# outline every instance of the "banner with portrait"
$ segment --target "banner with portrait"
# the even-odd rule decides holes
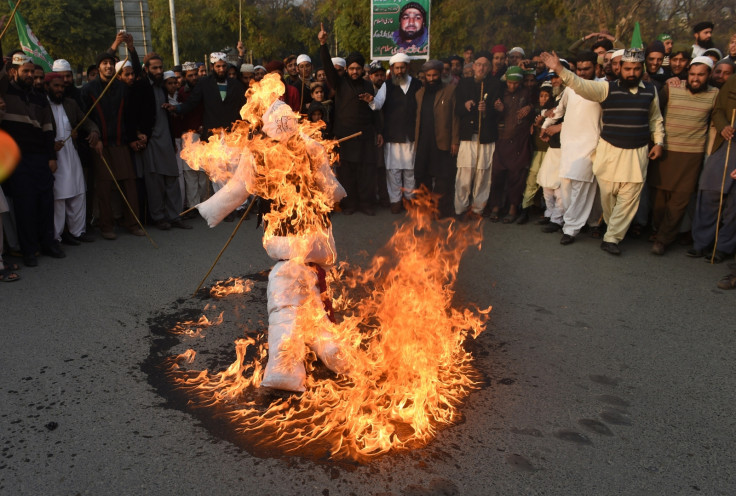
[[[413,59],[429,59],[429,34],[430,0],[372,0],[371,15],[371,60],[387,60],[396,53],[404,53]]]

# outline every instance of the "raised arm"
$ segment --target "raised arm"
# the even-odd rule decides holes
[[[580,96],[588,100],[600,103],[607,98],[609,87],[608,82],[595,81],[582,79],[569,70],[565,69],[556,53],[543,52],[540,56],[546,66],[560,76],[565,85],[573,89]]]
[[[323,23],[320,23],[321,28],[318,34],[318,39],[320,43],[320,55],[323,68],[325,71],[327,80],[332,89],[336,90],[339,76],[332,62],[327,44],[328,34],[324,29]]]

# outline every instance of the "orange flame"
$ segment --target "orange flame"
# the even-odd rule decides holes
[[[168,374],[179,389],[186,392],[192,406],[223,409],[239,433],[260,439],[258,443],[297,453],[317,447],[326,450],[333,459],[367,459],[390,451],[423,446],[436,435],[438,428],[455,423],[460,417],[459,406],[471,391],[479,387],[478,375],[463,344],[469,336],[474,338],[484,330],[491,308],[458,310],[452,306],[454,286],[462,255],[469,246],[481,246],[479,223],[458,224],[451,220],[438,220],[434,207],[435,199],[424,191],[417,193],[407,220],[400,225],[388,243],[365,270],[342,263],[328,272],[328,297],[339,319],[325,330],[325,308],[321,299],[296,283],[290,291],[303,291],[306,296],[297,313],[295,331],[272,353],[287,357],[289,362],[305,362],[308,374],[305,393],[275,399],[263,408],[251,396],[262,381],[268,349],[262,337],[238,339],[235,343],[237,357],[227,370],[218,373],[181,371],[182,365],[195,357],[191,351],[169,359]],[[264,123],[261,119],[275,97],[284,92],[279,79],[268,77],[248,91],[248,103],[242,110],[244,121],[236,124],[230,134],[222,133],[214,145],[188,143],[188,158],[215,177],[241,177],[249,186],[248,191],[273,200],[277,206],[265,217],[264,246],[270,239],[291,235],[300,257],[307,258],[309,236],[328,237],[331,196],[320,188],[317,163],[327,161],[327,152],[312,145],[320,142],[314,124],[302,122],[289,138],[279,141],[254,133]],[[305,344],[316,350],[327,342],[336,344],[347,374],[314,377],[320,369],[315,354]],[[233,168],[233,153],[241,155],[237,167]],[[219,282],[210,294],[222,295]],[[247,359],[249,346],[256,349],[255,356]]]
[[[242,294],[250,292],[254,286],[254,282],[251,280],[243,280],[239,278],[231,277],[223,281],[216,282],[210,290],[210,296],[217,298],[223,298],[231,294]]]

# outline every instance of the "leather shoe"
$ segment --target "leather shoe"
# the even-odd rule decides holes
[[[686,251],[686,255],[689,257],[694,258],[700,258],[704,256],[704,250],[700,249],[691,248]]]
[[[101,231],[101,235],[104,239],[109,240],[113,240],[117,239],[117,234],[113,231]]]
[[[50,256],[53,258],[61,259],[66,257],[65,253],[62,251],[58,242],[56,242],[47,246],[42,249],[42,254]]]
[[[665,245],[659,241],[655,241],[651,249],[651,253],[655,255],[662,256],[665,252]]]
[[[91,234],[85,232],[80,235],[73,238],[75,239],[75,240],[81,243],[90,243],[95,241],[95,236]]]
[[[613,255],[620,255],[621,251],[617,243],[607,242],[603,241],[600,246],[602,250],[603,250]]]
[[[709,264],[712,258],[713,264],[719,264],[726,260],[729,254],[715,249],[715,253],[705,254],[705,261]]]
[[[26,267],[34,267],[38,266],[38,262],[36,256],[34,255],[26,255],[24,256],[23,257],[23,262]]]
[[[364,207],[360,207],[360,211],[364,214],[368,216],[375,216],[375,212],[371,207],[365,206]]]
[[[521,225],[526,224],[529,220],[528,208],[524,209],[522,209],[521,213],[517,219],[515,224]]]
[[[400,214],[402,211],[403,207],[401,202],[399,201],[400,202],[391,203],[390,208],[391,213],[394,214]]]
[[[560,240],[560,244],[563,245],[568,245],[574,243],[575,239],[576,238],[572,236],[564,233]]]
[[[180,228],[178,229],[190,230],[194,227],[186,223],[179,219],[176,219],[170,223],[171,227]]]
[[[559,231],[562,227],[561,225],[553,222],[550,222],[541,229],[542,232],[547,233],[554,233]]]
[[[138,225],[128,228],[128,232],[133,235],[136,236],[145,236],[145,233]]]
[[[548,217],[543,217],[543,218],[535,222],[537,223],[534,224],[541,225],[546,225],[550,223],[550,218]]]
[[[81,241],[80,241],[68,232],[64,232],[61,236],[61,243],[71,246],[77,246],[81,244]]]
[[[160,221],[156,222],[156,227],[161,230],[166,231],[171,229],[171,224],[165,221]],[[233,214],[228,214],[231,215]]]

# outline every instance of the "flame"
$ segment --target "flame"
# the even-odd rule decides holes
[[[228,418],[239,434],[257,438],[260,445],[298,453],[311,449],[325,450],[332,459],[364,460],[392,451],[422,446],[432,440],[440,428],[460,420],[460,405],[470,392],[479,387],[479,376],[464,345],[468,337],[474,338],[484,330],[491,309],[457,309],[452,305],[457,274],[463,253],[471,246],[481,247],[480,222],[459,224],[451,220],[437,220],[435,199],[425,191],[419,191],[406,219],[365,269],[342,262],[327,272],[327,293],[317,297],[297,280],[289,292],[306,295],[296,315],[296,328],[289,338],[271,353],[307,364],[306,392],[273,399],[265,405],[253,396],[263,379],[269,349],[262,335],[235,340],[236,360],[222,372],[184,370],[195,358],[194,350],[167,359],[167,372],[171,381],[186,394],[193,408],[214,408]],[[275,206],[265,217],[264,245],[275,237],[291,236],[298,260],[306,260],[310,238],[327,236],[332,201],[315,164],[328,160],[335,142],[320,141],[318,125],[300,122],[297,129],[285,129],[288,138],[277,141],[258,132],[273,100],[284,92],[280,78],[268,76],[249,90],[241,121],[209,143],[187,143],[184,155],[193,168],[202,167],[211,177],[230,178],[242,176],[250,192],[272,200]],[[328,342],[336,344],[347,373],[326,375],[313,350]],[[230,278],[213,286],[211,296],[220,298],[224,294],[239,283]],[[325,298],[330,302],[338,318],[325,329]],[[198,322],[184,322],[175,328],[204,327],[211,324],[204,315]]]
[[[204,337],[202,330],[209,327],[220,325],[223,321],[223,312],[222,311],[213,321],[209,320],[207,316],[203,315],[196,321],[187,321],[181,322],[168,331],[169,333],[175,335],[185,335],[191,337]],[[208,310],[209,304],[204,310]],[[198,328],[193,330],[192,327]]]
[[[216,282],[210,290],[210,296],[217,298],[223,298],[231,294],[242,294],[250,292],[253,288],[254,284],[253,280],[244,280],[239,278],[231,277],[223,281]]]

